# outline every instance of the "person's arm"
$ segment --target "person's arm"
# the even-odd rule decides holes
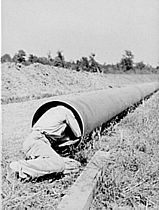
[[[81,137],[81,131],[78,123],[74,116],[70,114],[67,114],[66,117],[66,122],[69,126],[74,134],[77,138]]]

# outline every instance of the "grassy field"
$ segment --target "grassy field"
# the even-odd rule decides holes
[[[121,122],[117,124],[109,131],[107,130],[103,137],[105,142],[111,151],[111,156],[108,162],[103,180],[97,192],[91,209],[155,209],[159,209],[159,93],[155,93],[149,100],[142,104],[133,112],[128,114]]]
[[[159,167],[158,169],[159,156],[158,152],[159,146],[158,138],[159,134],[159,93],[156,93],[155,95],[143,104],[138,107],[134,112],[130,112],[118,125],[114,120],[104,131],[99,141],[98,136],[87,136],[84,141],[85,143],[74,153],[70,155],[82,163],[81,171],[95,152],[99,149],[106,150],[110,149],[112,151],[110,159],[108,163],[109,166],[106,171],[104,179],[93,203],[91,208],[100,209],[106,207],[109,209],[116,204],[121,205],[137,205],[141,204],[146,206],[158,206],[159,195],[158,191],[159,183],[158,174],[159,176]],[[3,209],[43,209],[51,209],[55,208],[62,198],[67,192],[69,188],[76,179],[80,173],[73,174],[66,176],[56,177],[56,179],[52,176],[48,176],[41,179],[30,182],[23,183],[16,179],[15,178],[13,184],[6,181],[7,166],[11,161],[23,158],[24,155],[21,149],[23,140],[29,131],[29,125],[33,111],[39,104],[43,103],[47,99],[45,99],[13,104],[3,105],[3,112],[5,112],[5,116],[3,119],[3,134],[2,165],[2,187]],[[13,118],[16,118],[16,123],[13,123]],[[18,112],[14,110],[20,110]]]
[[[132,205],[126,200],[130,188],[130,194],[132,194],[132,199],[136,199],[131,189],[137,189],[133,186],[139,183],[139,187],[143,186],[140,182],[144,181],[148,176],[149,180],[146,184],[152,183],[156,187],[158,181],[155,174],[158,170],[156,164],[158,160],[157,148],[158,128],[158,113],[159,95],[155,94],[150,100],[136,110],[133,114],[130,114],[118,125],[114,127],[115,121],[101,136],[100,142],[97,136],[86,136],[79,148],[76,149],[76,152],[73,152],[69,155],[80,161],[82,165],[79,173],[72,174],[68,176],[59,176],[61,177],[47,176],[42,179],[34,180],[31,182],[21,182],[17,179],[13,179],[13,183],[9,183],[6,178],[8,164],[12,161],[25,158],[22,149],[22,143],[30,131],[32,118],[34,113],[40,105],[47,101],[47,98],[36,100],[31,100],[34,90],[39,91],[36,95],[40,98],[38,94],[42,91],[44,76],[43,80],[39,79],[37,83],[29,88],[30,92],[26,92],[26,102],[6,104],[2,105],[2,160],[1,164],[2,174],[2,199],[3,205],[2,209],[54,209],[71,186],[92,156],[98,149],[106,150],[113,149],[112,156],[110,160],[110,167],[105,175],[106,179],[114,180],[114,173],[124,173],[125,177],[122,189],[122,177],[117,178],[120,190],[129,188],[126,197],[114,200],[111,193],[117,189],[115,185],[110,188],[110,197],[105,201],[102,200],[107,192],[103,184],[92,206],[102,208],[105,206],[110,207],[112,202],[123,205],[127,204]],[[114,86],[118,86],[151,81],[159,80],[158,76],[154,75],[101,75],[77,72],[67,72],[63,69],[55,69],[57,77],[52,78],[52,83],[48,81],[45,87],[47,94],[53,90],[57,95],[87,91],[98,89],[109,88],[109,85]],[[16,73],[15,71],[9,81],[14,86],[2,86],[3,102],[7,103],[11,101],[23,101],[23,95],[27,88],[18,75],[16,75],[17,79],[14,85],[12,78]],[[157,195],[153,195],[152,198],[144,194],[145,190],[142,194],[144,202],[155,206]],[[9,77],[2,75],[2,79],[5,84]],[[46,70],[46,67],[41,66],[39,72]],[[30,83],[33,84],[35,80],[29,76]],[[36,77],[38,69],[34,68],[28,74],[36,70]],[[69,92],[65,91],[66,87],[66,83],[69,88]],[[132,177],[132,181],[127,180],[128,176]],[[117,172],[113,172],[113,168],[117,168]],[[153,174],[155,179],[149,179]],[[132,170],[129,175],[129,168],[132,168]],[[12,95],[14,100],[9,100]],[[53,87],[58,88],[57,92]],[[139,169],[133,169],[137,166]],[[71,81],[72,85],[67,82]],[[72,81],[72,76],[75,80]],[[152,169],[148,166],[153,166]],[[59,78],[58,84],[56,83]],[[122,165],[125,160],[124,166]],[[115,167],[119,165],[119,168]],[[121,167],[127,167],[124,169]],[[138,202],[136,200],[132,202]]]
[[[70,94],[71,93],[75,93],[94,90],[106,88],[109,86],[120,86],[124,85],[144,82],[148,82],[158,80],[159,82],[159,74],[104,74],[85,72],[79,72],[67,69],[62,68],[58,68],[46,65],[38,64],[33,64],[29,66],[23,66],[19,67],[13,63],[4,63],[1,68],[2,74],[2,98],[1,100],[3,104],[5,103],[25,101],[47,97]]]

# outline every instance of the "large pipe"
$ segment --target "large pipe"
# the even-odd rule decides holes
[[[42,105],[34,114],[32,122],[32,127],[36,123],[39,118],[49,109],[58,105],[62,105],[70,109],[74,114],[78,122],[82,132],[82,136],[89,133],[94,129],[99,126],[111,119],[129,107],[143,99],[147,96],[153,93],[159,89],[159,82],[155,82],[151,83],[145,83],[137,85],[130,85],[125,87],[119,88],[114,88],[89,92],[68,96],[68,98],[64,97],[60,97],[59,99],[52,100]]]

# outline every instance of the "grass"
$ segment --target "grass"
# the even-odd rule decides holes
[[[159,139],[159,93],[157,93],[141,105],[133,112],[128,115],[118,124],[110,132],[106,132],[103,136],[111,151],[111,156],[107,164],[103,180],[97,192],[91,208],[100,209],[137,209],[141,208],[148,209],[159,209]]]
[[[159,80],[159,74],[104,74],[85,72],[81,72],[73,71],[68,69],[60,68],[56,68],[51,66],[39,64],[33,64],[29,66],[23,66],[20,70],[17,70],[16,65],[6,63],[2,65],[2,90],[1,103],[4,104],[28,101],[34,99],[44,98],[57,95],[63,95],[81,92],[95,90],[104,89],[109,88],[109,86],[115,87],[137,83],[157,81]]]
[[[6,92],[7,97],[3,99],[3,103],[22,102],[3,105],[2,108],[3,116],[2,114],[3,125],[2,130],[3,134],[2,151],[2,160],[1,164],[2,172],[2,192],[1,194],[3,205],[2,209],[55,209],[62,198],[67,192],[70,187],[76,180],[80,173],[96,151],[100,149],[105,150],[112,149],[112,155],[105,174],[104,181],[106,185],[102,184],[100,189],[96,196],[93,205],[99,209],[107,206],[108,208],[114,205],[127,205],[132,206],[131,202],[127,203],[126,199],[129,193],[131,199],[136,197],[133,190],[151,182],[146,182],[142,183],[142,180],[146,180],[144,174],[148,174],[154,171],[153,178],[151,181],[152,186],[156,187],[156,164],[158,160],[157,147],[157,139],[159,135],[154,136],[156,131],[152,133],[151,141],[148,140],[140,137],[142,129],[138,125],[142,125],[142,121],[145,115],[149,120],[152,109],[152,119],[147,121],[147,127],[151,126],[150,132],[158,121],[158,116],[157,112],[158,108],[155,104],[159,103],[158,99],[151,98],[152,103],[148,102],[149,107],[145,101],[145,107],[140,106],[138,114],[130,114],[130,117],[126,117],[121,124],[115,126],[117,120],[112,121],[108,127],[105,127],[104,132],[100,135],[100,127],[89,135],[87,135],[76,149],[71,148],[70,156],[81,162],[82,166],[79,173],[72,174],[68,176],[58,176],[52,175],[28,182],[21,182],[17,179],[13,179],[13,184],[6,181],[7,166],[11,161],[25,158],[22,149],[22,143],[29,131],[32,117],[35,111],[42,103],[47,101],[47,98],[38,100],[30,101],[33,99],[48,97],[55,95],[77,92],[88,91],[96,89],[107,88],[111,85],[118,86],[126,84],[147,81],[153,81],[156,75],[151,75],[153,78],[142,75],[121,75],[107,75],[98,77],[92,73],[88,82],[88,74],[80,77],[72,72],[74,78],[79,78],[76,83],[78,87],[71,85],[70,89],[65,88],[70,81],[70,72],[63,71],[61,78],[59,76],[59,81],[66,79],[67,74],[68,80],[65,85],[56,84],[48,90],[48,87],[42,92],[40,88],[40,95],[34,91],[28,94],[25,90],[25,83],[19,88],[15,89],[15,94]],[[148,160],[151,156],[147,152],[154,144],[153,152],[156,150],[156,156],[152,154],[152,161]],[[126,196],[122,200],[119,191],[127,188],[132,189],[125,192]],[[149,202],[154,202],[154,207],[156,200],[155,195],[143,204],[150,205]],[[144,193],[138,192],[144,196],[141,200],[145,201],[148,197]],[[112,192],[118,192],[118,198],[114,198]],[[142,171],[135,169],[136,166],[142,166]],[[34,87],[38,90],[39,88],[33,80]],[[134,133],[136,128],[139,128],[139,134]],[[24,90],[26,96],[20,92],[20,89]],[[150,167],[144,171],[148,162]],[[56,76],[61,75],[57,69]],[[37,84],[42,84],[40,79]],[[120,177],[123,172],[124,178]],[[14,87],[10,89],[8,91],[14,90]],[[16,75],[11,75],[13,79]],[[33,69],[35,72],[39,69]],[[151,145],[147,143],[152,141]],[[131,174],[131,180],[128,179]],[[28,74],[32,72],[26,71]],[[136,151],[135,155],[132,151]],[[109,196],[106,198],[107,192]],[[21,81],[18,76],[18,81]],[[150,168],[154,166],[153,170]],[[12,73],[9,71],[9,75]],[[55,73],[56,68],[53,72]]]
[[[125,206],[127,210],[130,207],[136,208],[143,206],[147,209],[151,207],[158,209],[159,205],[158,201],[159,199],[159,178],[159,156],[158,152],[159,146],[159,142],[158,138],[159,134],[159,93],[157,93],[142,104],[133,112],[131,108],[128,115],[120,121],[116,118],[108,124],[104,126],[104,129],[98,128],[84,138],[82,142],[75,148],[70,148],[70,157],[74,158],[82,163],[82,166],[79,172],[67,176],[51,174],[51,175],[28,182],[20,182],[17,178],[11,183],[7,182],[6,177],[8,163],[13,159],[11,158],[21,159],[24,155],[22,151],[17,149],[19,144],[18,136],[17,137],[17,141],[14,142],[14,148],[12,148],[12,143],[14,138],[4,145],[2,159],[2,191],[3,209],[55,209],[62,198],[67,192],[96,151],[100,149],[105,151],[110,150],[112,155],[108,161],[102,183],[100,184],[91,208],[100,209],[104,208],[109,209],[113,209]],[[20,125],[21,122],[16,121]],[[19,132],[15,135],[20,135]]]
[[[35,180],[31,182],[20,182],[19,180],[15,179],[15,180],[12,184],[4,183],[7,184],[3,187],[7,187],[7,191],[3,191],[2,197],[3,199],[3,209],[54,209],[59,201],[67,191],[69,187],[75,180],[77,176],[76,174],[72,174],[68,177],[69,176],[61,177],[56,177],[56,180],[52,178],[53,176],[52,177],[39,180]],[[59,180],[57,179],[60,178]]]

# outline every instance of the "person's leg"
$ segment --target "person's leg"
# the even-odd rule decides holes
[[[65,174],[73,173],[79,171],[79,169],[81,165],[79,162],[73,159],[67,157],[63,158],[60,156],[51,148],[51,152],[49,147],[48,150],[48,156],[43,157],[41,156],[35,159],[26,160],[22,160],[11,163],[10,168],[11,166],[12,170],[18,172],[20,177],[22,178],[26,178],[28,176],[32,178],[33,178],[45,175],[46,174],[63,172]],[[43,148],[46,152],[46,148],[43,147]]]
[[[64,162],[62,158],[61,157],[59,158],[55,157],[51,156],[53,157],[39,157],[35,159],[27,160],[22,160],[15,162],[13,162],[10,166],[13,170],[18,172],[20,177],[23,178],[25,178],[25,176],[28,176],[32,178],[39,177],[48,174],[52,173],[56,173],[63,172],[64,170]]]
[[[33,178],[36,177],[51,173],[56,173],[63,172],[64,170],[64,174],[74,172],[78,170],[79,170],[80,163],[72,159],[68,158],[62,158],[58,153],[54,151],[48,141],[45,137],[45,136],[38,132],[32,132],[29,136],[25,141],[23,145],[23,147],[26,152],[26,154],[27,160],[25,160],[15,161],[10,164],[10,168],[11,168],[13,172],[18,172],[19,176],[22,178],[27,178],[27,176],[29,176]]]
[[[24,178],[26,174],[27,175],[33,178],[36,177],[38,177],[47,174],[56,172],[57,173],[62,172],[64,169],[64,162],[63,158],[52,149],[50,145],[41,140],[39,140],[34,142],[27,153],[26,154],[27,157],[31,159],[23,160],[21,160],[13,162],[10,165],[13,171],[17,171],[18,172],[20,177]]]

